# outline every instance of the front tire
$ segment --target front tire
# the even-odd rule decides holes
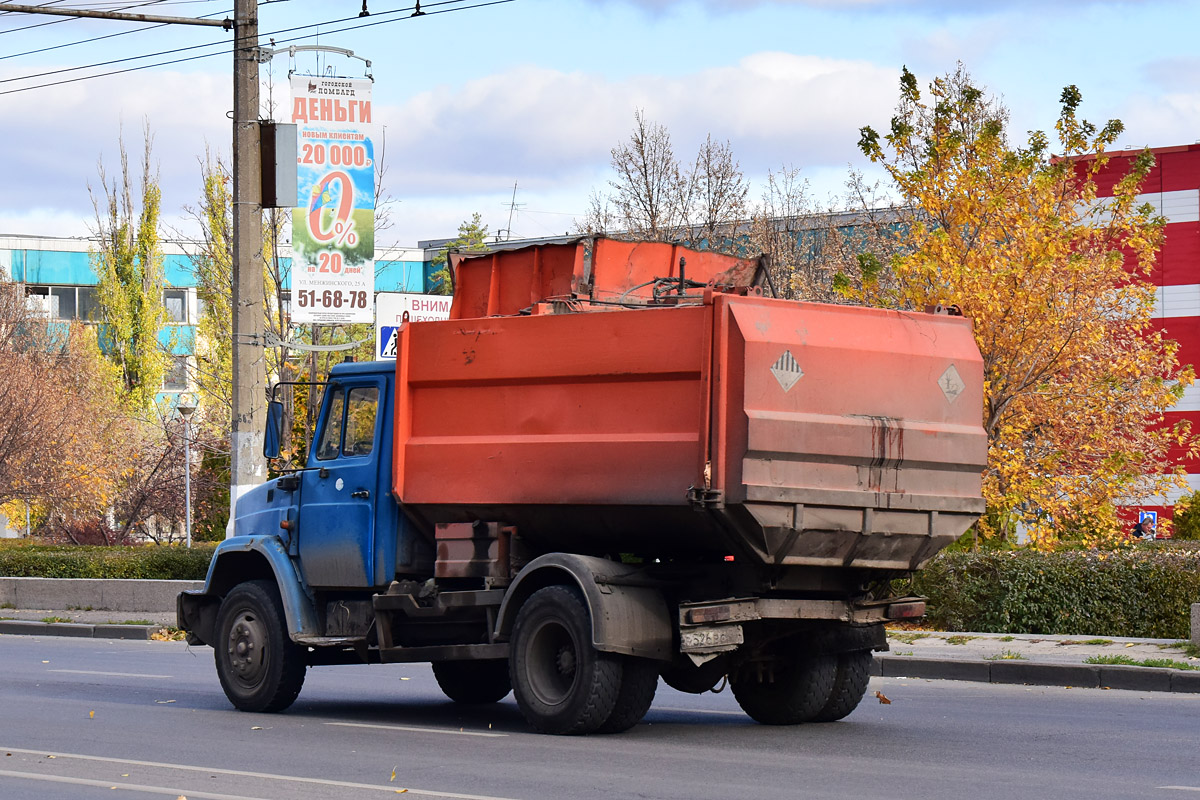
[[[748,715],[759,723],[773,725],[790,725],[813,721],[831,699],[837,670],[837,661],[834,655],[799,656],[792,654],[779,654],[774,661],[772,670],[759,671],[748,665],[739,672],[738,679],[731,683],[732,691],[739,705]]]
[[[520,608],[514,624],[510,654],[510,674],[518,706],[528,722],[540,732],[554,734],[585,734],[595,731],[613,714],[621,687],[622,665],[617,656],[595,650],[591,642],[591,620],[583,600],[577,591],[563,586],[549,586],[534,592]]]
[[[503,660],[485,660],[481,661],[450,661],[434,662],[431,667],[439,686],[447,697],[457,703],[469,705],[480,705],[498,702],[508,695],[511,690],[508,662]]]
[[[237,709],[252,712],[276,712],[285,709],[295,701],[304,682],[306,666],[303,659],[303,650],[291,641],[286,632],[284,609],[276,587],[271,581],[259,580],[239,584],[223,599],[218,616],[216,641],[214,647],[217,672],[224,692]]]

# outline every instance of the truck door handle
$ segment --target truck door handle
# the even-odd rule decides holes
[[[352,498],[368,499],[370,495],[368,490],[361,490],[350,493]]]

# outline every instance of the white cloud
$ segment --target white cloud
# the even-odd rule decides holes
[[[225,112],[231,107],[231,86],[227,77],[201,73],[157,72],[151,78],[144,74],[125,80],[84,81],[7,95],[4,99],[5,113],[6,167],[9,186],[20,190],[0,193],[0,219],[10,231],[23,220],[49,219],[34,209],[56,209],[51,215],[66,211],[89,221],[93,215],[86,185],[98,186],[97,166],[101,158],[110,177],[119,173],[118,143],[122,135],[136,175],[140,170],[143,120],[147,120],[154,139],[153,161],[159,165],[164,215],[172,215],[183,203],[196,204],[200,187],[198,160],[203,156],[206,140],[214,150],[228,152],[233,130]]]
[[[1173,146],[1200,141],[1200,92],[1178,92],[1161,95],[1138,95],[1130,98],[1118,114],[1125,126],[1122,143],[1133,146]],[[1153,140],[1147,138],[1147,132],[1152,132]]]
[[[532,188],[560,185],[594,175],[608,163],[610,149],[629,134],[636,108],[671,131],[678,158],[686,161],[706,134],[731,141],[735,153],[748,173],[787,161],[801,166],[842,165],[856,157],[857,128],[885,117],[894,102],[897,71],[862,62],[772,52],[750,55],[734,65],[677,77],[639,76],[614,82],[600,76],[527,66],[473,81],[459,88],[443,87],[419,94],[400,107],[376,107],[377,114],[388,126],[388,153],[398,177],[392,193],[457,193],[499,189],[517,179]]]

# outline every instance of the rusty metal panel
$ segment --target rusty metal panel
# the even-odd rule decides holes
[[[964,532],[981,510],[981,473],[986,463],[986,436],[981,426],[982,364],[968,321],[955,317],[800,303],[784,308],[754,298],[717,298],[721,378],[714,399],[715,413],[724,420],[716,428],[719,481],[729,503],[743,503],[764,530],[757,548],[766,560],[780,564],[911,569]]]
[[[656,278],[681,278],[680,258],[685,260],[682,273],[688,281],[730,287],[750,287],[762,281],[765,273],[761,258],[747,259],[660,242],[621,241],[601,237],[583,238],[564,244],[549,244],[477,254],[451,254],[450,260],[456,281],[450,319],[462,319],[515,315],[551,299],[599,301],[597,306],[583,305],[576,310],[605,311],[614,303],[648,304],[654,301],[653,284]],[[693,287],[686,290],[694,296],[697,290]]]
[[[436,525],[437,558],[435,564],[435,578],[509,578],[509,548],[514,528],[493,522],[488,523],[478,522],[474,523],[445,523]]]

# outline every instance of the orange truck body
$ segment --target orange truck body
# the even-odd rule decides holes
[[[981,511],[980,476],[987,456],[982,424],[982,362],[968,321],[956,316],[787,301],[762,296],[763,270],[758,262],[671,246],[600,239],[498,252],[459,260],[451,320],[406,325],[398,341],[393,462],[393,493],[412,516],[428,524],[503,519],[540,547],[594,553],[634,551],[667,557],[724,555],[779,565],[911,571],[966,531]]]

